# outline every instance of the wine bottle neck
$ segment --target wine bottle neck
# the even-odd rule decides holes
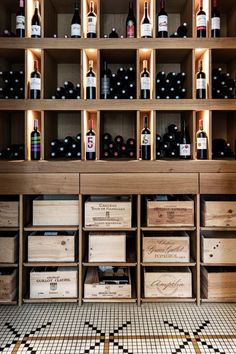
[[[36,59],[34,62],[34,70],[37,71],[38,71],[38,66],[39,68],[38,62]]]
[[[148,4],[149,3],[145,2],[144,7],[144,13],[146,19],[148,16]]]
[[[23,8],[24,6],[24,0],[20,0],[19,3],[19,7]]]
[[[161,10],[165,10],[165,1],[163,0],[161,0]]]
[[[144,128],[147,129],[148,125],[148,119],[146,116],[144,119]]]
[[[35,119],[34,122],[34,130],[37,131],[38,129],[38,120]]]
[[[91,118],[89,121],[89,130],[92,131],[93,129],[93,121]]]
[[[90,5],[90,12],[94,12],[94,4],[91,0]]]
[[[199,2],[199,6],[200,10],[203,10],[203,0],[200,0]]]

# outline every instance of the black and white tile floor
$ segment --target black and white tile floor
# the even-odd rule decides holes
[[[0,306],[0,353],[27,354],[87,354],[174,354],[209,354],[213,353],[236,354],[236,304],[205,304],[198,308],[195,304],[143,304],[140,308],[133,304],[87,304],[80,307],[75,304],[31,304],[20,307]]]

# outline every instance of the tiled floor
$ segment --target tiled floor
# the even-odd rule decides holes
[[[236,305],[230,304],[205,304],[199,307],[193,304],[144,304],[140,307],[126,304],[87,304],[79,307],[75,304],[31,304],[20,307],[0,306],[0,353],[55,354],[61,353],[96,354],[120,354],[124,353],[133,354],[173,354],[182,353],[186,354],[215,353],[236,354]]]

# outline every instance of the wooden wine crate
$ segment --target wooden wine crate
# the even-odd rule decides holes
[[[0,227],[18,227],[19,225],[19,202],[17,201],[0,201]]]
[[[15,299],[17,292],[17,274],[18,274],[16,269],[14,270],[7,268],[5,268],[0,270],[0,300],[9,301],[11,301]]]
[[[88,258],[89,262],[126,262],[126,233],[122,232],[118,233],[112,232],[89,232],[89,253]]]
[[[15,234],[14,234],[7,232],[4,232],[0,233],[0,263],[14,263],[17,261],[18,257],[18,236]]]
[[[70,196],[62,195],[64,196],[54,195],[44,195],[46,196],[41,196],[33,200],[33,226],[48,226],[46,225],[54,226],[74,226],[79,224],[79,202],[78,197],[74,196]]]
[[[117,200],[112,197],[90,197],[85,203],[85,227],[102,228],[131,228],[132,224],[132,206],[131,199],[127,197],[123,197]]]
[[[57,267],[56,269],[52,268],[35,268],[31,270],[30,275],[30,299],[53,298],[77,298],[78,273],[77,269],[72,267]]]
[[[207,232],[205,230],[201,236],[201,254],[202,262],[214,264],[215,263],[236,263],[236,232],[228,233],[230,232]]]
[[[203,199],[202,206],[201,211],[202,209],[202,216],[203,226],[208,227],[236,227],[236,201],[217,201],[213,200]]]
[[[187,197],[183,197],[183,200],[170,201],[166,200],[147,200],[147,227],[164,226],[187,226],[191,227],[194,226],[194,201],[190,199],[191,198]]]
[[[97,268],[95,267],[89,267],[86,276],[84,286],[84,298],[104,299],[109,298],[131,298],[131,282],[130,269],[126,268],[125,269],[125,273],[129,278],[129,283],[127,284],[100,284],[99,279],[99,272]]]
[[[42,261],[50,262],[75,262],[75,245],[76,233],[69,233],[47,232],[45,232],[43,236],[41,232],[34,232],[28,236],[28,262],[44,262]]]
[[[219,267],[202,267],[201,270],[202,296],[207,299],[212,298],[236,298],[236,267],[223,267],[225,268]]]
[[[177,236],[173,233],[162,235],[161,234],[155,235],[145,236],[143,233],[143,262],[190,262],[190,238],[187,233],[183,232]]]
[[[188,298],[192,297],[192,273],[188,267],[177,267],[175,268],[171,267],[156,267],[152,268],[144,268],[144,293],[146,298],[158,297],[161,298]]]

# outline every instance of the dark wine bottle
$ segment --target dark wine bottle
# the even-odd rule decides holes
[[[212,0],[212,5],[211,22],[211,36],[214,38],[220,37],[220,13],[217,7],[217,0]]]
[[[199,72],[197,73],[196,88],[197,99],[205,99],[206,97],[206,76],[204,72],[203,71],[203,63],[201,59],[199,62]]]
[[[150,74],[148,70],[148,64],[147,60],[144,60],[143,63],[143,70],[141,74],[141,99],[150,99],[150,93],[151,87]]]
[[[78,2],[76,0],[75,5],[74,14],[72,19],[71,26],[71,38],[81,38],[81,20],[80,15]]]
[[[68,90],[73,90],[74,88],[74,84],[70,81],[66,81],[65,80],[64,85],[65,90],[70,91]]]
[[[167,127],[168,133],[169,133],[173,135],[174,134],[178,131],[178,126],[175,124],[171,124]]]
[[[199,129],[197,133],[197,159],[199,159],[204,160],[202,159],[207,159],[208,145],[207,139],[207,135],[203,128],[203,120],[200,120],[199,123]]]
[[[35,9],[34,14],[32,18],[31,25],[31,37],[34,38],[40,38],[41,36],[41,20],[39,12],[39,1],[37,0],[35,0],[34,5]]]
[[[89,129],[86,135],[86,160],[95,160],[96,158],[96,136],[94,131],[93,130],[93,121],[91,118],[89,121]]]
[[[94,11],[94,2],[92,1],[90,1],[90,10],[87,16],[87,38],[96,38],[97,36],[97,17]]]
[[[144,3],[144,14],[141,23],[141,38],[151,38],[152,36],[152,26],[150,18],[148,12],[148,3],[146,0]]]
[[[31,134],[31,160],[40,160],[41,152],[41,136],[39,131],[38,130],[38,121],[36,118],[34,121],[34,129]]]
[[[24,38],[25,36],[25,13],[24,4],[24,0],[19,0],[19,6],[18,10],[16,14],[16,36],[20,38]]]
[[[188,131],[186,127],[186,123],[184,119],[183,119],[181,123],[181,140],[179,146],[179,155],[181,159],[190,159],[191,157],[191,146],[190,139]]]
[[[108,62],[104,61],[104,65],[103,70],[101,74],[101,98],[104,99],[109,99],[110,97],[110,92],[111,82],[110,75],[110,71],[108,71],[107,67],[107,63]]]
[[[131,138],[129,138],[126,143],[128,148],[131,149],[135,149],[136,145],[136,143],[135,139]]]
[[[117,146],[121,146],[123,144],[124,140],[124,139],[121,135],[117,135],[114,139],[114,141]]]
[[[109,35],[109,38],[119,38],[119,37],[118,33],[117,33],[115,28],[112,28],[112,30]]]
[[[197,14],[197,17],[196,21],[197,25],[197,37],[200,38],[205,38],[206,36],[206,31],[207,23],[206,14],[204,10],[203,9],[203,0],[199,0],[199,10]]]
[[[93,71],[93,60],[90,60],[89,63],[89,70],[86,76],[86,98],[89,99],[96,99],[96,76],[94,72]]]
[[[33,99],[40,99],[41,97],[41,76],[38,70],[39,68],[39,64],[38,60],[35,60],[34,63],[34,70],[31,74],[30,85],[30,98]]]
[[[178,36],[182,38],[186,38],[187,36],[187,30],[188,32],[187,24],[185,21],[183,24],[178,27],[177,32]]]
[[[148,127],[148,118],[146,115],[144,118],[144,127],[141,133],[141,156],[142,160],[150,160],[151,158],[151,133],[149,128]]]
[[[162,38],[167,38],[168,36],[168,15],[166,11],[165,10],[165,0],[161,0],[160,3],[160,11],[158,14],[158,30],[157,37]]]
[[[135,38],[136,36],[136,20],[134,14],[133,1],[130,1],[129,4],[129,10],[128,15],[126,21],[126,38]]]
[[[70,146],[75,143],[76,143],[76,140],[71,136],[66,136],[64,139],[64,145],[66,146]]]
[[[110,143],[112,141],[112,137],[111,134],[107,133],[104,133],[102,137],[102,140],[103,144],[107,144],[106,145]]]

